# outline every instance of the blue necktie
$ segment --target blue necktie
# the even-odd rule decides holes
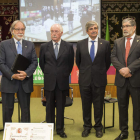
[[[58,43],[55,43],[55,49],[54,50],[56,58],[57,60],[58,52]]]
[[[92,43],[90,51],[90,56],[93,63],[94,60],[94,42],[96,41],[91,41]]]
[[[22,47],[20,42],[18,40],[17,44],[18,44],[17,48],[17,52],[18,54],[22,54]]]

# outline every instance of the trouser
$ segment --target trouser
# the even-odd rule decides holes
[[[63,131],[64,125],[64,111],[66,99],[66,91],[63,91],[59,89],[57,83],[55,89],[56,90],[51,91],[45,90],[46,102],[46,122],[49,123],[54,123],[54,128],[55,126],[55,106],[56,108],[56,129],[57,133],[63,132],[64,130]]]
[[[138,87],[132,87],[129,81],[129,79],[126,79],[126,81],[123,87],[117,87],[117,94],[119,110],[119,118],[120,130],[121,130],[123,134],[128,135],[128,110],[129,100],[129,96],[130,94],[132,98],[133,110],[133,129],[135,132],[135,136],[140,136],[140,88]]]
[[[21,122],[30,122],[30,97],[31,93],[25,93],[22,87],[21,83],[20,81],[19,88],[19,89],[17,93],[18,102],[19,102],[21,110]],[[2,100],[3,116],[3,127],[5,124],[5,122],[12,122],[12,118],[14,107],[14,97],[15,93],[6,93],[2,92]]]
[[[93,102],[94,110],[94,116],[95,124],[94,126],[95,130],[102,130],[103,127],[101,121],[102,121],[103,111],[104,96],[105,92],[105,87],[97,87],[93,85],[91,86],[80,86],[80,90],[82,102],[83,115],[84,125],[84,129],[86,129],[90,130],[92,128],[91,117],[91,110],[92,106],[91,106]]]

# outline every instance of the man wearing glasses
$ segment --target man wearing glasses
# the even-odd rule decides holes
[[[90,21],[85,24],[86,29],[86,33],[87,33],[89,37],[77,43],[76,60],[77,65],[79,69],[79,83],[80,91],[82,102],[83,116],[84,126],[84,130],[82,133],[82,137],[87,137],[89,134],[92,128],[91,115],[91,108],[93,102],[94,108],[94,117],[95,123],[94,127],[96,131],[96,137],[101,138],[103,135],[102,129],[103,127],[101,121],[102,121],[103,109],[104,98],[106,83],[107,85],[107,77],[106,73],[109,67],[111,62],[110,57],[111,51],[109,42],[100,38],[98,38],[98,23],[94,21]]]
[[[119,110],[119,121],[121,133],[115,140],[120,140],[127,139],[128,137],[128,112],[129,96],[130,94],[132,98],[133,108],[133,127],[135,138],[135,140],[140,140],[140,37],[136,35],[136,24],[135,20],[131,18],[127,18],[122,21],[122,26],[123,36],[125,36],[114,41],[114,47],[111,55],[111,59],[112,63],[116,69],[116,75],[115,84],[117,87],[117,94]]]
[[[14,94],[17,93],[17,97],[21,108],[21,122],[30,122],[30,97],[31,93],[33,90],[33,74],[36,68],[38,63],[34,45],[32,42],[24,40],[23,37],[25,32],[25,28],[26,28],[23,22],[18,20],[17,20],[12,23],[12,24],[10,28],[10,31],[13,36],[13,38],[8,40],[2,41],[0,44],[0,70],[2,73],[1,87],[2,97],[3,117],[3,125],[7,122],[12,122],[12,116],[14,108]],[[18,70],[18,73],[14,73],[10,70],[14,62],[17,55],[17,54],[21,54],[31,61],[31,63],[28,68],[24,71]]]
[[[66,98],[66,96],[69,91],[69,76],[72,70],[74,61],[74,53],[72,44],[66,42],[61,39],[62,33],[63,35],[63,30],[62,26],[58,24],[53,24],[55,25],[52,25],[50,30],[51,34],[51,41],[47,43],[41,44],[41,46],[39,58],[39,63],[42,70],[44,74],[44,91],[46,98],[46,122],[49,123],[54,123],[54,127],[55,125],[55,105],[56,107],[56,130],[58,135],[63,138],[66,138],[67,136],[64,131],[64,109]]]

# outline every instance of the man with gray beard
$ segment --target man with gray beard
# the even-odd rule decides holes
[[[98,23],[94,21],[90,21],[86,23],[86,33],[87,33],[89,37],[85,39],[78,42],[77,44],[76,59],[76,63],[79,69],[79,83],[80,91],[82,102],[83,116],[84,126],[84,130],[82,133],[82,137],[86,137],[88,136],[90,132],[92,127],[91,116],[91,108],[93,102],[94,108],[94,117],[95,123],[94,127],[96,131],[96,137],[101,138],[103,135],[102,129],[103,127],[102,123],[103,107],[104,99],[105,89],[107,82],[107,75],[106,73],[110,66],[111,60],[110,61],[110,56],[111,52],[110,43],[104,39],[98,38]]]
[[[74,62],[74,56],[73,45],[70,43],[66,42],[61,39],[61,37],[63,33],[63,29],[61,25],[57,24],[53,24],[50,29],[51,35],[51,41],[43,44],[41,44],[41,46],[39,58],[39,63],[42,70],[44,74],[44,92],[46,99],[46,122],[49,123],[54,123],[54,128],[55,126],[55,105],[56,107],[56,130],[58,135],[63,138],[66,138],[67,136],[64,131],[64,111],[66,99],[66,95],[68,94],[69,90],[69,76],[72,70]]]
[[[33,74],[38,64],[34,44],[31,42],[23,39],[26,27],[22,21],[17,20],[12,23],[12,24],[10,28],[10,31],[13,36],[13,38],[1,42],[0,45],[0,70],[2,73],[1,87],[2,97],[3,117],[3,125],[7,122],[12,122],[12,116],[14,108],[14,94],[17,93],[18,102],[19,102],[21,109],[21,122],[30,122],[30,96],[32,91],[33,93]],[[24,71],[18,70],[18,73],[14,73],[10,70],[14,62],[17,55],[17,54],[21,54],[25,57],[30,60],[31,63],[28,68]]]
[[[119,110],[119,121],[121,133],[115,140],[120,140],[127,139],[128,137],[128,111],[129,97],[131,94],[133,106],[133,127],[135,138],[135,140],[140,140],[140,90],[140,36],[137,36],[135,32],[136,30],[136,24],[135,20],[131,18],[127,18],[122,21],[122,26],[123,36],[125,36],[114,41],[114,47],[111,55],[111,59],[112,63],[116,69],[116,75],[115,84],[117,87],[117,94]]]

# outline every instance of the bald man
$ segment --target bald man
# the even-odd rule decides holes
[[[40,54],[39,59],[39,63],[42,70],[44,74],[44,89],[47,102],[46,103],[46,122],[55,124],[55,105],[57,110],[56,125],[56,130],[58,135],[63,138],[66,138],[67,136],[64,131],[64,110],[66,99],[66,95],[69,91],[69,76],[72,70],[73,65],[74,61],[74,53],[72,44],[66,42],[61,39],[62,33],[63,35],[63,30],[62,26],[58,24],[53,24],[55,25],[52,25],[50,30],[51,34],[51,41],[47,43],[41,44]]]

